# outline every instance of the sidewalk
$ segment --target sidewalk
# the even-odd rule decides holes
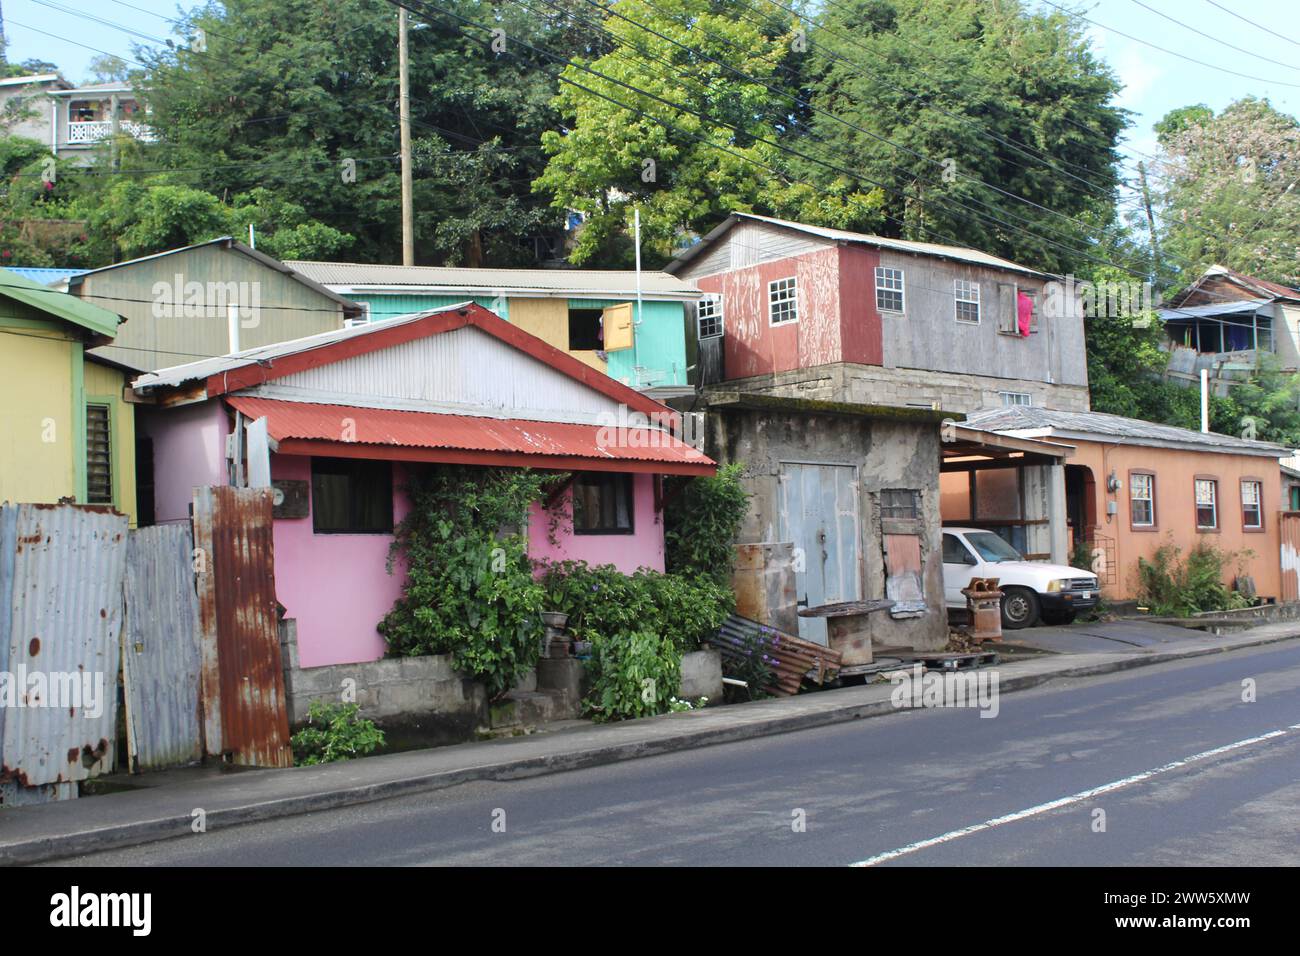
[[[189,835],[195,809],[204,810],[207,830],[445,788],[470,781],[519,779],[894,713],[890,684],[884,683],[592,727],[387,755],[316,767],[222,773],[212,768],[173,771],[140,778],[157,785],[54,804],[0,810],[0,864],[30,863]],[[1300,622],[1285,622],[1224,636],[1199,636],[1134,652],[1048,655],[998,666],[1000,692],[1028,689],[1054,679],[1091,676],[1300,638]]]

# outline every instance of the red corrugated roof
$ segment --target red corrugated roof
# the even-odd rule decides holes
[[[253,419],[267,417],[269,433],[283,453],[430,461],[575,470],[631,471],[676,474],[713,474],[715,463],[698,450],[663,431],[650,428],[603,429],[598,425],[547,422],[287,401],[244,396],[226,396],[228,404]]]

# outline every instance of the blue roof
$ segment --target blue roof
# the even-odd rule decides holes
[[[81,269],[51,268],[37,267],[4,267],[6,271],[13,273],[44,285],[48,285],[66,280],[72,277],[84,274],[89,270]]]

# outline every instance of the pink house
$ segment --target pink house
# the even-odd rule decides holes
[[[440,463],[533,468],[570,476],[548,506],[535,505],[527,527],[531,555],[537,559],[581,559],[593,564],[612,563],[628,574],[640,567],[664,570],[661,476],[713,474],[713,461],[675,437],[676,413],[471,303],[392,320],[326,333],[162,370],[136,379],[140,434],[151,443],[154,508],[158,522],[186,520],[194,486],[213,484],[272,486],[277,490],[274,525],[276,595],[288,618],[296,619],[302,667],[376,660],[386,651],[376,626],[402,592],[403,573],[385,569],[395,526],[409,508],[403,489],[411,472]]]

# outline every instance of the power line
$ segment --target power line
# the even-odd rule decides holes
[[[1247,74],[1200,60],[1155,44],[1148,41],[1108,26],[1060,6],[1050,0],[1041,1],[1069,16],[1083,20],[1099,28],[1165,53],[1195,64],[1227,74],[1260,82],[1300,89],[1300,83],[1294,83]]]
[[[1211,5],[1246,23],[1296,46],[1300,46],[1300,42],[1290,38],[1250,19],[1232,10],[1213,0],[1207,0]]]
[[[1174,23],[1198,35],[1227,47],[1237,52],[1246,54],[1262,61],[1294,70],[1300,70],[1300,68],[1269,57],[1264,56],[1248,49],[1237,46],[1211,34],[1205,32],[1159,10],[1140,0],[1132,0],[1139,6],[1170,22]]]

